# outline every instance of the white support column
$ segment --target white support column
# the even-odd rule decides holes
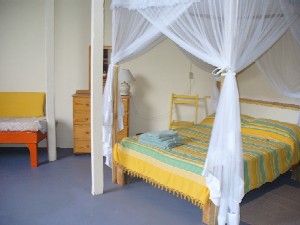
[[[104,4],[104,0],[92,0],[91,3],[91,155],[92,189],[92,194],[94,195],[103,194],[103,160],[102,137],[102,87],[103,79],[102,81],[103,55],[103,34],[104,20],[103,16]]]
[[[56,148],[56,137],[55,114],[55,75],[54,68],[55,68],[54,55],[54,0],[45,0],[45,62],[46,84],[46,113],[48,129],[48,157],[49,161],[54,161],[57,159]]]

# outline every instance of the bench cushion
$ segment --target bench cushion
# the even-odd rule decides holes
[[[8,118],[4,117],[0,117],[0,131],[31,131],[35,132],[39,131],[43,134],[47,132],[47,124],[46,117],[10,117]]]
[[[40,117],[45,116],[44,110],[45,106],[45,93],[43,92],[0,92],[0,117]]]

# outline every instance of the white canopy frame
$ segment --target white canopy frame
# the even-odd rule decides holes
[[[141,0],[114,0],[112,4],[113,14],[113,24],[112,57],[105,89],[103,110],[104,114],[103,139],[104,147],[104,154],[107,158],[106,164],[111,165],[111,153],[112,145],[111,139],[113,120],[113,66],[134,58],[150,49],[164,39],[164,35],[195,57],[213,66],[220,68],[218,75],[226,76],[220,97],[203,175],[205,176],[207,185],[210,190],[210,198],[215,205],[219,206],[218,224],[239,224],[240,219],[239,204],[244,196],[243,165],[240,120],[239,95],[235,75],[240,71],[255,61],[275,43],[299,17],[299,13],[294,5],[299,4],[299,0],[290,1],[286,0],[213,0],[151,0],[147,1]],[[118,129],[122,129],[123,108],[119,96]]]

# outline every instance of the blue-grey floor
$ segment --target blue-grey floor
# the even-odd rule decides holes
[[[72,149],[58,149],[58,160],[54,162],[47,162],[47,153],[45,149],[40,149],[39,156],[40,167],[36,168],[29,167],[29,154],[27,148],[0,148],[0,225],[153,225],[201,225],[202,215],[201,210],[190,203],[152,186],[142,181],[138,181],[123,187],[111,183],[111,169],[104,166],[104,194],[97,196],[91,196],[91,171],[89,155],[73,155]],[[282,183],[287,182],[288,178],[286,174],[279,181],[246,195],[243,202],[247,202]]]

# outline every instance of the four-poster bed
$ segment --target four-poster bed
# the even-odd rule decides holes
[[[126,1],[116,0],[112,2],[113,16],[113,27],[112,62],[109,68],[107,81],[104,94],[104,124],[103,128],[104,156],[106,156],[106,163],[112,167],[112,147],[115,142],[110,135],[122,129],[122,122],[123,110],[120,99],[113,91],[113,74],[117,75],[116,65],[140,55],[150,49],[166,37],[170,39],[187,52],[199,60],[212,65],[218,68],[214,74],[217,78],[221,75],[225,77],[209,139],[208,149],[201,174],[205,179],[205,185],[209,190],[211,206],[215,205],[219,206],[218,213],[218,224],[239,224],[239,205],[244,195],[244,164],[242,148],[241,121],[236,74],[256,60],[274,44],[289,28],[293,31],[293,35],[297,35],[300,20],[299,12],[300,5],[299,1],[274,1],[218,0],[213,1],[207,0],[146,1]],[[300,94],[299,87],[292,89],[286,87],[284,94],[299,98]],[[205,204],[204,209],[207,215],[214,215],[216,211]],[[113,180],[122,170],[113,166]],[[118,103],[119,107],[113,106],[113,102]],[[299,74],[293,75],[299,79]]]
[[[195,126],[174,129],[179,133],[185,144],[171,150],[167,150],[146,145],[139,142],[139,137],[135,136],[124,139],[120,144],[116,144],[113,153],[113,167],[115,172],[113,175],[113,182],[123,185],[126,183],[126,176],[131,175],[141,178],[150,183],[154,186],[170,192],[185,199],[198,206],[203,209],[203,222],[210,224],[215,224],[211,222],[216,220],[216,210],[214,204],[209,200],[209,191],[205,183],[205,178],[201,176],[207,152],[210,136],[215,115],[211,115]],[[242,129],[242,135],[244,154],[245,192],[248,192],[263,185],[264,183],[273,181],[281,174],[285,173],[290,169],[295,169],[293,175],[296,179],[297,173],[297,166],[299,169],[300,151],[300,128],[295,125],[267,119],[258,118],[242,115],[241,119]],[[257,104],[262,104],[280,107],[288,107],[294,110],[299,110],[299,106],[291,105],[276,104],[269,102],[254,102]],[[251,104],[255,101],[242,99],[241,101]]]

